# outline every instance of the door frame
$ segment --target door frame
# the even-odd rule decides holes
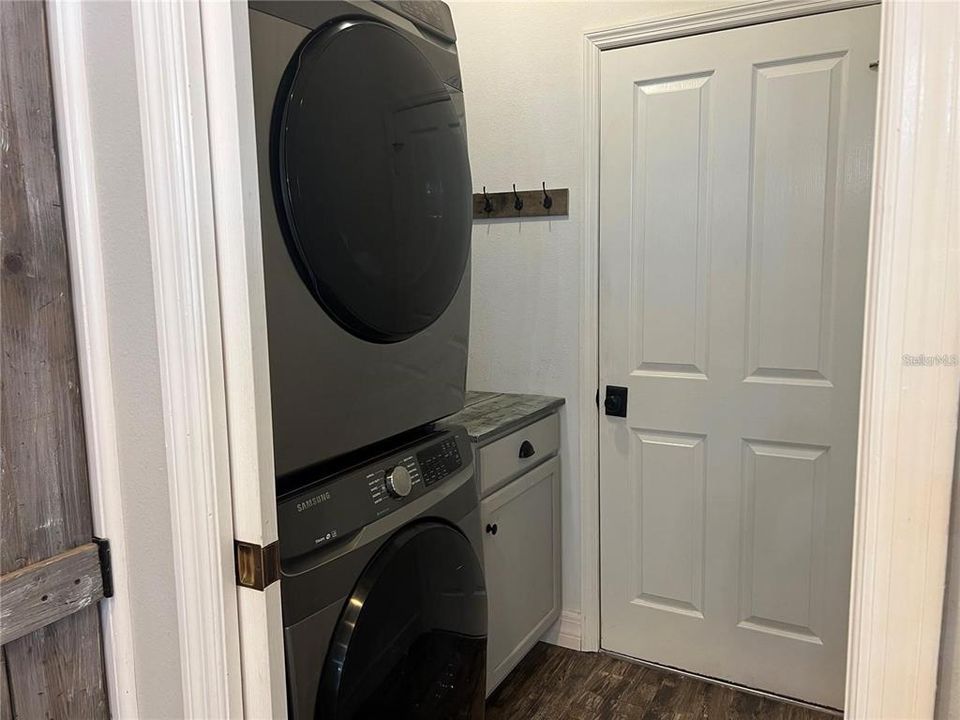
[[[869,246],[847,674],[846,711],[849,717],[932,717],[935,700],[960,376],[956,363],[922,368],[905,366],[903,355],[927,352],[955,358],[960,354],[960,322],[956,300],[960,292],[960,234],[955,226],[960,196],[960,168],[942,159],[960,156],[960,127],[928,118],[948,118],[960,111],[960,67],[948,63],[960,12],[949,4],[885,2],[882,7],[879,90]],[[599,275],[600,57],[606,50],[814,14],[877,4],[877,0],[763,0],[716,10],[663,18],[583,34],[584,225],[580,315],[581,650],[600,650],[599,443]],[[905,324],[909,318],[933,318],[935,322]]]
[[[111,571],[115,595],[100,602],[104,665],[111,717],[138,717],[139,713],[137,698],[133,616],[128,587],[130,571],[125,544],[115,539],[123,536],[122,484],[119,466],[118,438],[108,334],[105,283],[100,250],[100,232],[95,180],[92,167],[92,139],[81,15],[79,3],[48,3],[46,16],[67,245],[76,327],[76,337],[94,533],[99,537],[114,538],[111,548]]]
[[[162,690],[182,696],[184,717],[286,717],[286,694],[279,582],[267,579],[263,590],[241,585],[236,574],[236,543],[267,549],[277,538],[270,396],[247,3],[194,0],[130,4],[129,34],[117,41],[132,44],[136,58],[136,90],[128,98],[140,113],[124,120],[140,136],[145,193],[122,198],[98,198],[95,158],[101,150],[89,109],[105,99],[103,78],[89,78],[85,28],[91,21],[86,4],[46,0],[67,237],[77,325],[77,345],[96,534],[111,539],[115,596],[101,604],[110,709],[113,717],[139,717],[135,640],[140,627],[131,610],[127,584],[135,570],[126,557],[125,540],[136,533],[140,518],[129,516],[120,500],[125,488],[118,461],[119,434],[109,336],[108,273],[111,257],[101,237],[100,216],[121,199],[143,214],[149,237],[160,385],[162,393],[172,544],[155,550],[173,559],[179,643],[180,684]]]

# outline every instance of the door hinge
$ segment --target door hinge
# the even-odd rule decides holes
[[[596,392],[595,401],[597,408],[601,407],[600,406],[600,394],[599,387]]]
[[[237,585],[261,591],[280,578],[279,545],[276,541],[265,547],[256,544],[235,540],[235,564]]]
[[[108,598],[113,597],[114,593],[111,548],[109,539],[104,538],[94,537],[93,542],[97,545],[99,562],[103,589],[103,597]]]

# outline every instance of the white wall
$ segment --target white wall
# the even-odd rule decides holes
[[[583,219],[582,46],[585,31],[625,24],[658,15],[686,14],[730,3],[682,2],[493,2],[451,1],[457,33],[466,104],[468,137],[475,192],[486,184],[488,191],[537,188],[545,180],[548,187],[568,187],[571,193],[569,218],[479,222],[474,226],[472,268],[472,310],[468,385],[471,389],[541,393],[566,397],[563,420],[563,602],[565,611],[580,611],[579,373],[579,320]]]

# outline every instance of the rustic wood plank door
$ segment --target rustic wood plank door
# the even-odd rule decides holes
[[[871,67],[879,46],[879,6],[871,6],[603,52],[601,62],[600,383],[627,387],[627,416],[600,418],[601,575],[602,648],[832,707],[843,705],[869,209],[877,75]]]
[[[73,314],[56,144],[44,2],[0,2],[0,143],[3,157],[0,172],[0,255],[2,259],[0,310],[2,337],[0,420],[2,427],[2,465],[0,469],[0,572],[2,576],[90,542],[93,534]],[[109,716],[104,674],[100,621],[96,602],[91,602],[61,619],[2,646],[0,713],[3,717],[42,718],[100,718]],[[59,598],[50,594],[42,602],[56,602]]]

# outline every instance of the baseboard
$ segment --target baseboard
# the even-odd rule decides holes
[[[582,621],[580,612],[562,611],[560,616],[557,620],[546,632],[541,639],[545,642],[569,649],[581,651],[581,635]]]

